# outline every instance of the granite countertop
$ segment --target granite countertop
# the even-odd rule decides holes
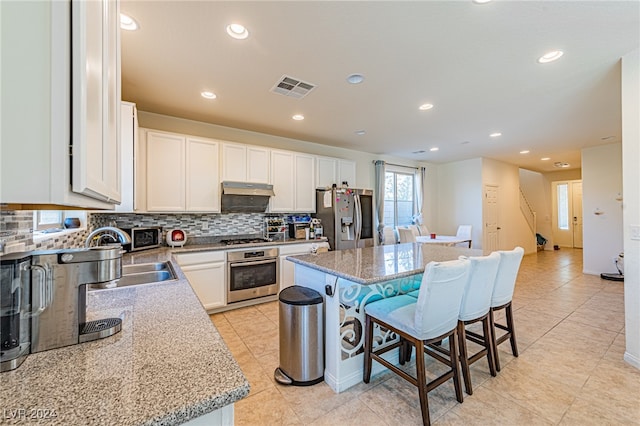
[[[218,242],[208,243],[188,244],[182,247],[166,248],[177,254],[182,253],[204,251],[227,250],[237,250],[258,247],[263,247],[281,245],[286,245],[325,242],[329,240],[325,237],[311,240],[301,239],[289,239],[281,241],[268,241],[252,243],[229,245]]]
[[[9,410],[24,410],[26,416],[39,412],[43,417],[48,412],[48,418],[39,420],[47,424],[82,425],[116,424],[121,425],[161,424],[165,425],[180,424],[246,397],[249,392],[249,384],[177,264],[173,262],[179,280],[109,290],[89,291],[87,303],[87,320],[111,317],[123,318],[122,330],[113,336],[103,339],[29,355],[19,369],[1,374],[0,404],[4,410],[2,422],[23,423],[25,417],[11,419]],[[171,260],[171,250],[161,249],[148,254],[127,258],[127,262],[140,263]]]
[[[386,245],[356,249],[333,251],[315,254],[287,256],[287,260],[314,269],[346,279],[353,282],[366,285],[389,280],[423,273],[426,266],[430,261],[443,261],[455,259],[462,255],[469,256],[479,256],[484,254],[482,250],[436,245],[424,245],[416,243],[404,243],[406,244]]]

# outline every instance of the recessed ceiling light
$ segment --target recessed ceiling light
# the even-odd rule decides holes
[[[364,76],[360,74],[352,74],[347,77],[347,81],[351,84],[359,84],[364,81]]]
[[[554,167],[559,168],[566,168],[570,167],[570,164],[566,162],[555,162],[554,165]]]
[[[546,161],[550,160],[550,157],[545,157],[541,158],[541,161]]]
[[[502,135],[502,133],[498,132],[493,132],[495,133],[491,133],[489,136],[493,138],[498,137]]]
[[[485,4],[491,1],[492,0],[472,0],[473,3],[480,4]]]
[[[437,147],[434,147],[430,148],[430,150],[431,152],[435,152],[439,150],[439,148]]]
[[[434,106],[435,105],[428,103],[426,103],[419,106],[419,110],[428,110],[433,108]]]
[[[128,15],[121,13],[120,16],[120,25],[121,29],[132,31],[137,30],[139,27],[137,21]]]
[[[241,40],[247,38],[249,34],[248,30],[243,26],[243,25],[234,23],[227,26],[226,30],[229,36],[233,38]]]
[[[298,121],[304,120],[305,117],[301,114],[296,114],[292,116],[292,119]]]
[[[364,130],[358,130],[354,132],[356,133],[354,134],[361,136],[366,134],[366,131]]]
[[[204,91],[200,93],[203,98],[210,99],[216,99],[217,97],[218,96],[214,93],[209,91]]]
[[[521,153],[519,154],[527,154],[531,152],[528,150],[523,150],[519,152]]]
[[[548,63],[556,60],[563,56],[563,51],[559,50],[556,50],[548,52],[539,58],[538,61],[540,63]]]

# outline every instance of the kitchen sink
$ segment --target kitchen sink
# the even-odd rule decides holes
[[[91,284],[89,290],[110,289],[167,281],[176,280],[176,275],[169,261],[153,263],[130,265],[126,265],[122,267],[122,275],[120,279],[115,281],[105,283]]]
[[[124,265],[122,268],[122,276],[126,275],[142,273],[148,272],[163,271],[172,271],[171,267],[169,262],[158,262],[156,263],[137,264],[131,265]]]

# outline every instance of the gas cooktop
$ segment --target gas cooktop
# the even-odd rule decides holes
[[[238,238],[236,239],[224,239],[220,240],[220,243],[227,245],[232,245],[251,244],[267,242],[271,242],[273,240],[266,238]]]

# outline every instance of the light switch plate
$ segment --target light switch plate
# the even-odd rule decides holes
[[[630,225],[630,231],[631,237],[629,237],[633,240],[640,240],[640,225]]]

